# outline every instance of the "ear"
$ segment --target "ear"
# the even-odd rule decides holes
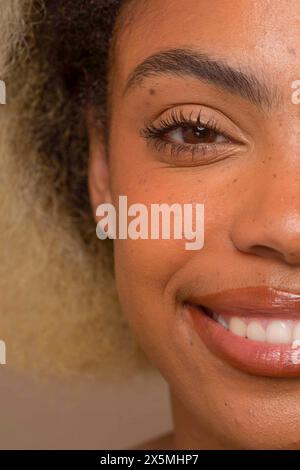
[[[88,186],[91,204],[94,216],[96,221],[96,210],[99,205],[105,203],[111,203],[112,199],[111,196],[109,180],[109,169],[106,146],[104,140],[103,133],[99,124],[97,126],[97,120],[93,109],[88,109],[86,116],[86,121],[89,143],[89,153],[88,176]]]

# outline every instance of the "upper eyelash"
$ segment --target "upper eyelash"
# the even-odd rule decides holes
[[[180,110],[178,116],[178,111],[172,109],[170,116],[164,119],[161,119],[158,124],[145,124],[145,128],[141,130],[142,137],[149,139],[156,139],[173,130],[179,127],[183,127],[200,126],[206,127],[214,131],[214,132],[223,134],[226,138],[226,135],[219,128],[216,122],[212,119],[206,122],[203,121],[201,117],[201,111],[197,114],[196,120],[191,118],[193,113],[191,110],[189,118],[186,118],[182,110]]]

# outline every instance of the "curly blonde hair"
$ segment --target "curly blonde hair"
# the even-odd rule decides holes
[[[120,309],[114,283],[111,243],[97,240],[88,196],[87,183],[88,144],[84,121],[84,110],[88,102],[96,103],[99,111],[99,125],[106,129],[107,103],[107,81],[110,51],[121,8],[127,2],[118,0],[64,0],[2,0],[0,7],[0,78],[5,81],[7,88],[7,104],[0,107],[0,137],[1,167],[0,204],[1,222],[0,288],[1,296],[0,334],[7,346],[7,363],[20,368],[43,371],[49,374],[76,374],[80,373],[108,375],[134,371],[138,368],[151,369],[148,360],[137,343]]]

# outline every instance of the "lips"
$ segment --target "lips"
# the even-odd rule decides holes
[[[259,286],[231,290],[200,298],[191,296],[184,302],[185,308],[192,321],[194,328],[210,351],[239,369],[252,374],[271,377],[300,377],[300,294]]]

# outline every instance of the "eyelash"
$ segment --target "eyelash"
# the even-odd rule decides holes
[[[157,124],[145,124],[145,128],[141,130],[141,136],[149,142],[153,143],[157,151],[161,151],[170,150],[171,156],[174,157],[184,154],[188,154],[191,158],[200,152],[203,157],[205,157],[207,153],[216,152],[218,147],[225,144],[208,143],[210,144],[181,144],[165,140],[163,138],[166,134],[179,128],[189,128],[204,127],[211,130],[217,134],[221,134],[227,140],[229,145],[231,139],[223,132],[221,130],[216,122],[212,119],[205,122],[202,118],[201,109],[200,111],[195,119],[191,119],[193,112],[191,112],[188,118],[187,118],[182,110],[179,111],[173,110],[168,117],[160,120]]]

